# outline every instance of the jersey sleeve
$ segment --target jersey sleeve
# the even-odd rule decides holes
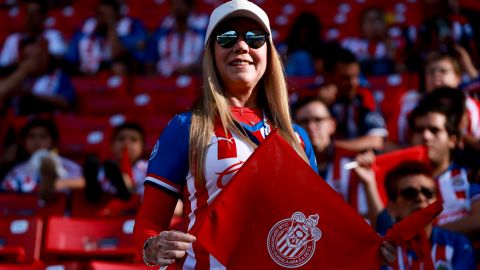
[[[307,156],[309,160],[309,163],[313,170],[318,174],[318,169],[315,155],[313,147],[305,130],[297,125],[294,125],[294,130],[300,137],[304,145],[304,148]]]
[[[150,184],[175,196],[179,197],[184,186],[189,169],[188,163],[189,141],[189,131],[191,120],[191,113],[185,113],[173,117],[170,121],[157,141],[151,153],[148,165],[147,174],[144,184]]]

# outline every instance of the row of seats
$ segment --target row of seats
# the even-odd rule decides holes
[[[186,76],[168,78],[136,76],[129,80],[125,79],[125,86],[121,88],[115,88],[108,84],[103,76],[94,76],[90,77],[77,77],[72,80],[76,89],[79,103],[77,112],[72,113],[58,114],[53,117],[60,132],[60,138],[58,147],[60,153],[82,163],[88,154],[97,154],[102,158],[108,157],[110,150],[109,141],[113,127],[127,121],[134,121],[141,125],[146,132],[146,142],[145,149],[152,149],[159,135],[173,115],[191,108],[198,95],[199,87],[199,78]],[[413,89],[418,89],[419,80],[418,75],[405,73],[369,78],[370,86],[378,103],[396,102],[396,98],[404,92]],[[315,86],[323,82],[322,77],[292,77],[288,78],[291,93],[296,93],[300,96],[315,94]],[[17,133],[30,118],[26,117],[13,116],[3,123],[7,126],[12,126]]]
[[[140,203],[140,198],[135,196],[127,202],[104,198],[97,204],[87,203],[83,197],[83,191],[73,193],[70,203],[72,206],[70,216],[65,216],[64,212],[69,200],[64,194],[57,194],[54,200],[47,203],[38,200],[37,194],[0,194],[0,269],[47,269],[61,263],[62,268],[51,268],[55,269],[114,269],[144,269],[138,263],[139,259],[133,247],[133,237],[134,217]],[[174,217],[171,224],[172,229],[181,230],[183,227],[182,218]],[[98,261],[121,262],[121,264],[94,262],[92,266],[92,261]],[[15,264],[25,268],[7,268]]]
[[[284,40],[289,28],[284,26],[291,25],[296,16],[302,11],[308,10],[317,14],[326,30],[335,29],[345,35],[358,35],[358,29],[352,26],[356,25],[362,10],[368,6],[377,6],[385,9],[389,18],[389,23],[407,25],[420,25],[422,18],[420,1],[411,0],[393,1],[367,0],[355,0],[335,1],[313,0],[294,1],[290,0],[254,0],[257,4],[267,11],[271,19],[276,40]],[[52,9],[46,22],[47,27],[59,29],[69,40],[86,18],[95,15],[95,10],[91,8],[96,6],[99,1],[91,0],[87,1],[75,1],[72,5],[61,8]],[[160,25],[161,19],[169,14],[169,1],[163,0],[144,0],[142,1],[125,1],[126,5],[125,13],[134,17],[141,18],[147,29],[153,31]],[[0,9],[0,23],[11,26],[7,29],[3,29],[0,34],[0,39],[12,31],[21,31],[24,21],[25,12],[18,6],[14,6],[8,9]],[[202,13],[208,14],[223,1],[216,0],[197,1],[197,10]],[[471,1],[465,0],[459,2],[463,6],[480,10],[479,6]]]
[[[129,200],[125,201],[116,198],[110,194],[103,194],[99,201],[94,203],[87,201],[83,190],[73,191],[70,197],[62,193],[55,194],[52,199],[47,202],[40,200],[37,194],[24,194],[10,193],[0,194],[0,217],[32,217],[47,218],[51,216],[62,216],[66,215],[77,218],[96,218],[126,216],[134,217],[141,203],[141,198],[137,195],[133,195]]]
[[[100,261],[94,261],[86,263],[77,262],[57,263],[47,263],[41,262],[30,264],[25,265],[11,264],[0,264],[0,270],[146,270],[153,269],[143,264],[135,263],[136,264],[128,263],[123,263]]]
[[[5,258],[1,261],[13,263],[33,263],[42,260],[48,261],[85,260],[89,259],[114,260],[128,262],[136,262],[136,254],[132,245],[134,220],[130,218],[100,219],[83,219],[58,216],[52,216],[44,220],[38,217],[10,218],[3,218],[0,222],[0,230],[3,246],[0,250],[0,256]]]

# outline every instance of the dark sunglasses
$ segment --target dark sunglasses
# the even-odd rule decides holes
[[[422,187],[419,189],[412,187],[408,187],[399,191],[399,195],[404,198],[408,200],[415,200],[420,193],[424,195],[426,199],[431,199],[434,197],[435,193],[435,191],[425,187]]]
[[[246,43],[250,48],[257,49],[263,46],[268,38],[269,34],[258,30],[254,30],[243,32],[245,33],[240,33],[234,30],[229,30],[224,32],[217,35],[216,38],[217,42],[221,47],[226,48],[230,48],[234,46],[237,42],[239,35],[241,34],[243,38]]]

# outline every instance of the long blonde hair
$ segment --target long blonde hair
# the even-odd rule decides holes
[[[218,76],[214,60],[212,38],[210,38],[205,47],[206,47],[203,58],[203,85],[202,94],[198,102],[194,107],[192,111],[192,117],[190,129],[189,150],[189,166],[196,181],[205,182],[205,165],[206,151],[212,135],[214,131],[214,123],[218,118],[221,122],[222,126],[241,138],[255,148],[256,146],[235,123],[229,104]],[[293,129],[288,102],[288,96],[286,80],[283,66],[278,53],[272,43],[267,41],[268,51],[268,59],[266,71],[259,83],[261,84],[257,92],[258,96],[257,101],[259,107],[264,111],[274,128],[278,129],[279,133],[296,151],[308,164],[308,159]]]

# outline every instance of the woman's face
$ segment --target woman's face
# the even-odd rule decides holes
[[[264,32],[259,24],[252,20],[245,18],[234,18],[236,19],[224,21],[220,27],[221,31],[216,31],[212,38],[214,43],[214,54],[217,71],[222,82],[227,91],[234,95],[239,94],[244,94],[254,89],[264,74],[266,69],[268,53],[267,42],[262,46],[256,49],[249,47],[243,37],[243,33],[250,31],[258,32],[259,31]],[[216,39],[216,35],[230,30],[234,30],[238,33],[240,33],[236,43],[231,48],[225,48],[219,45]]]
[[[455,72],[454,67],[451,62],[447,59],[444,59],[434,62],[433,62],[426,67],[425,73],[425,77],[426,91],[430,92],[437,88],[444,87],[449,87],[456,88],[461,84],[461,79],[459,75]]]

